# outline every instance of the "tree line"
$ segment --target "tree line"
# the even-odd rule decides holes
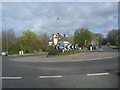
[[[74,44],[78,44],[79,46],[92,45],[93,44],[100,47],[100,46],[105,45],[113,45],[120,46],[120,40],[119,42],[120,39],[120,35],[119,37],[120,33],[120,30],[119,29],[115,29],[110,31],[107,33],[107,37],[104,37],[102,33],[94,33],[89,30],[90,29],[81,28],[79,29],[77,29],[74,34]]]
[[[44,52],[48,52],[49,50],[48,42],[49,40],[49,36],[46,34],[45,33],[41,35],[38,35],[33,32],[29,30],[24,31],[20,37],[17,37],[14,32],[13,30],[3,30],[2,33],[2,50],[8,51],[10,55],[11,54],[18,54],[19,51],[22,50],[25,52],[23,53],[27,53]],[[74,39],[73,40],[72,43],[74,44],[78,44],[79,46],[92,45],[90,44],[95,43],[96,46],[107,45],[105,44],[114,45],[120,45],[119,39],[120,41],[119,31],[118,29],[109,31],[107,35],[107,37],[104,37],[102,33],[94,33],[89,30],[89,29],[84,28],[80,28],[78,29],[74,32],[74,36],[72,37],[70,37]],[[68,39],[72,40],[70,38]]]
[[[40,36],[29,30],[23,32],[21,36],[20,37],[16,37],[16,36],[13,30],[3,30],[2,33],[2,50],[8,51],[10,55],[11,54],[16,54],[21,50],[25,51],[24,52],[24,53],[28,53],[43,52],[48,51],[48,42],[49,38],[47,34],[43,34]]]

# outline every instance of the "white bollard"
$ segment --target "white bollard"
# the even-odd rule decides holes
[[[21,51],[19,51],[19,55],[21,55]]]
[[[90,51],[92,51],[92,47],[90,47]]]
[[[23,54],[23,49],[21,52],[22,56]]]

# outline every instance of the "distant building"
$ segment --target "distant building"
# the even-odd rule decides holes
[[[54,45],[67,45],[65,46],[72,44],[68,41],[67,36],[65,33],[63,36],[59,33],[56,34],[52,34],[52,37],[49,42],[49,46]]]

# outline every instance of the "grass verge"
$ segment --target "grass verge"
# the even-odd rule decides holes
[[[119,49],[120,47],[120,46],[117,46],[111,45],[107,47],[114,49]]]
[[[32,54],[30,55],[35,54],[47,54],[49,52],[37,52],[33,53],[26,53],[22,55],[27,55]],[[11,55],[7,55],[10,56],[16,56],[20,54],[9,54]]]

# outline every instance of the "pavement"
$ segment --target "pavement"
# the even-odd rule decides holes
[[[21,57],[11,58],[10,61],[23,62],[65,62],[78,61],[82,61],[95,60],[106,59],[111,58],[118,57],[118,52],[116,50],[112,52],[105,52],[104,49],[106,50],[110,50],[108,49],[110,48],[104,47],[103,48],[98,51],[99,50],[95,51],[87,51],[80,53],[71,55],[67,55],[57,56],[46,57],[46,55],[44,55],[30,56],[30,55],[26,57]]]

